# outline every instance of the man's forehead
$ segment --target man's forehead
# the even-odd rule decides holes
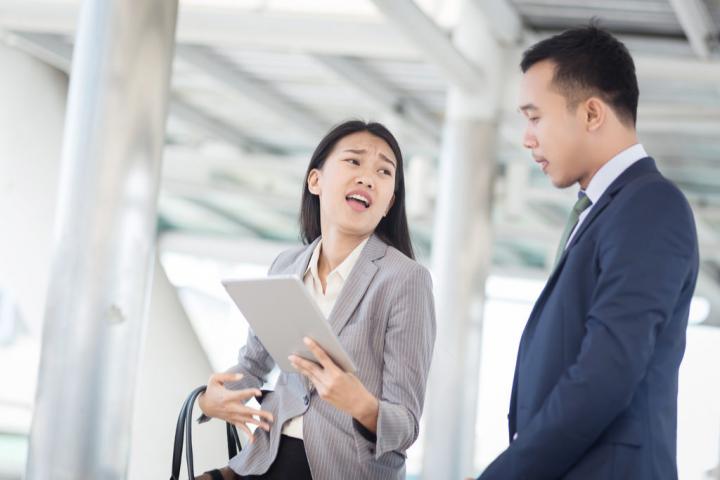
[[[553,82],[555,70],[555,64],[549,61],[542,61],[532,66],[523,74],[520,85],[518,100],[518,109],[524,112],[530,110],[535,110],[539,109],[539,101],[547,95],[557,93],[553,86]]]

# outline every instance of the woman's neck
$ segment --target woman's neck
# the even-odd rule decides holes
[[[318,273],[323,284],[324,284],[328,274],[340,265],[356,247],[370,236],[361,236],[347,235],[332,229],[328,231],[323,231],[322,236],[322,243],[318,265]]]

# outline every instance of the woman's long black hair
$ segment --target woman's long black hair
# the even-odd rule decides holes
[[[351,134],[365,131],[385,141],[392,151],[397,161],[397,165],[395,179],[394,202],[386,216],[382,218],[375,230],[375,234],[386,243],[394,247],[409,257],[415,259],[409,233],[405,204],[405,191],[402,154],[396,139],[384,125],[374,122],[366,122],[358,120],[351,120],[340,124],[331,129],[320,142],[313,153],[305,176],[300,215],[301,238],[305,244],[311,243],[321,235],[320,208],[319,197],[310,192],[307,183],[308,176],[313,169],[321,169],[330,153],[339,140]]]

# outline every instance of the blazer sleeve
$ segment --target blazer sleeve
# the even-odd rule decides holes
[[[436,333],[435,314],[431,276],[425,268],[418,264],[407,276],[396,283],[398,289],[393,299],[386,330],[383,356],[384,360],[382,392],[379,402],[379,411],[374,446],[370,449],[362,449],[359,453],[363,457],[363,450],[372,454],[378,459],[387,452],[394,451],[403,454],[416,441],[419,431],[419,420],[423,407],[427,378],[430,366]],[[359,446],[366,445],[369,441],[367,433],[357,422],[353,422],[356,442]]]
[[[678,299],[683,290],[694,288],[694,274],[697,270],[697,242],[692,214],[682,194],[670,183],[644,184],[630,193],[610,222],[604,226],[607,230],[600,242],[597,257],[587,260],[597,262],[599,271],[593,298],[586,320],[586,331],[578,357],[558,380],[540,409],[512,443],[481,475],[479,479],[544,479],[559,478],[580,459],[586,450],[594,444],[614,419],[629,406],[636,388],[645,376],[653,354],[658,333],[671,319]]]

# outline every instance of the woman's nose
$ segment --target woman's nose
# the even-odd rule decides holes
[[[373,188],[372,182],[370,182],[367,178],[363,177],[359,177],[356,179],[356,183],[364,185],[371,189]]]

